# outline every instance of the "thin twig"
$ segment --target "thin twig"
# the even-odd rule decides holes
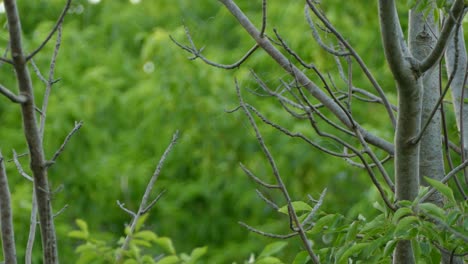
[[[279,210],[279,206],[271,200],[266,197],[260,190],[256,189],[256,192],[258,196],[274,209],[277,210]]]
[[[64,141],[60,147],[55,153],[51,159],[51,160],[46,163],[50,166],[54,164],[56,160],[63,151],[73,135],[80,129],[83,123],[84,122],[80,121],[75,123],[75,127],[72,130],[66,137]]]
[[[203,48],[199,49],[197,49],[193,41],[189,31],[187,27],[185,27],[185,31],[187,38],[189,41],[191,45],[191,47],[184,45],[180,43],[171,36],[169,36],[172,41],[178,46],[184,50],[194,55],[194,57],[188,59],[193,60],[199,58],[204,62],[209,65],[219,68],[225,69],[228,70],[238,68],[240,67],[242,63],[243,63],[256,51],[259,46],[260,45],[256,44],[240,59],[236,62],[232,64],[224,65],[226,64],[220,64],[212,61],[203,56],[201,53],[203,50]]]
[[[56,42],[53,54],[51,60],[49,68],[49,74],[48,79],[46,82],[46,88],[44,94],[41,112],[42,111],[43,114],[41,115],[40,122],[40,133],[41,137],[43,137],[45,128],[45,124],[47,116],[46,114],[49,100],[49,98],[54,81],[55,66],[58,53],[61,43],[62,32],[62,28],[60,24],[57,30],[57,35]]]
[[[34,182],[34,179],[30,176],[23,170],[22,166],[19,161],[18,158],[18,156],[15,150],[13,150],[13,160],[15,164],[17,169],[21,176],[22,176],[28,180],[32,182]]]
[[[35,235],[37,227],[37,202],[35,192],[35,188],[33,188],[31,202],[30,223],[30,225],[27,243],[25,253],[25,264],[31,264],[32,262],[33,249],[35,237]]]
[[[319,199],[316,203],[311,211],[305,219],[302,224],[305,226],[309,225],[319,209],[322,205],[326,194],[327,192],[327,188],[325,188],[320,195]],[[309,195],[308,194],[309,200],[314,201],[312,197]]]
[[[173,136],[171,141],[161,157],[152,176],[149,181],[140,203],[138,211],[130,214],[134,214],[132,221],[129,228],[129,231],[123,243],[122,244],[120,253],[117,254],[116,259],[116,263],[120,263],[122,260],[123,252],[127,250],[133,235],[136,229],[136,226],[140,217],[149,210],[159,198],[161,194],[148,206],[148,201],[155,184],[161,172],[161,170],[167,157],[176,143],[178,139],[179,132],[177,130]],[[127,212],[131,212],[132,211],[123,209]]]
[[[445,177],[440,180],[441,183],[448,183],[446,182],[457,174],[455,173],[457,173],[462,170],[468,166],[468,160],[465,160],[465,161],[448,173]],[[422,203],[434,193],[437,191],[433,186],[420,200],[419,202]]]
[[[245,173],[252,179],[257,183],[260,185],[270,189],[279,189],[280,187],[280,186],[272,184],[269,184],[265,182],[257,177],[247,168],[241,163],[240,162],[240,166]]]
[[[66,4],[56,23],[53,28],[45,39],[39,46],[37,49],[32,52],[27,56],[26,56],[25,60],[28,61],[34,57],[48,42],[52,37],[57,30],[59,30],[60,27],[71,4],[71,1],[73,0],[67,0]]]
[[[262,149],[262,150],[268,161],[278,184],[281,188],[280,189],[287,203],[289,215],[292,221],[290,221],[290,227],[294,223],[297,228],[293,231],[297,231],[309,255],[312,259],[314,263],[320,263],[319,259],[312,249],[311,245],[306,235],[303,227],[299,220],[294,208],[292,205],[292,201],[286,187],[283,182],[282,178],[280,174],[275,161],[272,155],[268,149],[258,128],[243,99],[241,95],[239,86],[236,79],[235,81],[237,94],[239,102],[245,113],[251,125],[255,132],[258,141]]]
[[[267,0],[262,0],[262,26],[260,32],[260,37],[264,38],[265,29],[266,31],[267,21]]]
[[[351,56],[353,56],[360,67],[363,71],[367,78],[371,83],[376,90],[378,94],[382,100],[385,107],[392,123],[393,127],[396,127],[396,119],[394,114],[392,111],[390,103],[387,98],[382,88],[375,78],[372,74],[367,66],[359,55],[354,49],[338,31],[334,27],[323,14],[319,12],[317,8],[314,5],[313,1],[309,0],[306,0],[307,4],[309,7],[319,19],[327,28],[330,32],[334,34],[339,41],[344,45],[349,52]]]
[[[264,232],[260,230],[250,226],[243,222],[238,222],[240,225],[244,227],[250,231],[261,235],[267,237],[279,239],[286,239],[291,238],[299,234],[296,232],[284,235],[276,234]]]
[[[136,214],[132,211],[130,209],[126,208],[124,203],[122,203],[118,200],[117,199],[117,203],[120,208],[124,211],[131,215],[133,217],[131,218],[136,217]]]

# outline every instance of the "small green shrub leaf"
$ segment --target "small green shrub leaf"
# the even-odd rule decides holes
[[[155,241],[157,239],[157,235],[153,232],[148,230],[143,230],[138,232],[133,235],[134,238],[142,239],[148,241]]]
[[[296,201],[291,203],[294,209],[296,212],[307,211],[311,211],[312,209],[312,207],[306,203],[302,201]],[[288,206],[286,205],[277,210],[279,211],[278,212],[285,214],[288,214]]]
[[[322,232],[324,227],[328,225],[332,224],[336,217],[336,215],[334,214],[330,214],[322,217],[317,221],[311,230],[307,231],[307,233],[312,234],[316,234]]]
[[[160,237],[155,240],[155,243],[160,246],[163,250],[172,255],[176,254],[176,252],[171,239],[167,237]]]
[[[277,258],[273,257],[263,257],[265,258],[261,258],[256,261],[255,264],[283,264],[283,262]]]
[[[259,258],[267,257],[275,254],[282,250],[288,243],[284,241],[277,241],[279,242],[274,242],[267,245],[265,247],[259,256]]]
[[[178,264],[180,261],[179,257],[175,256],[167,256],[163,258],[157,262],[155,263],[160,264]]]
[[[84,220],[80,219],[76,219],[75,221],[77,225],[80,229],[81,230],[87,233],[88,233],[88,226],[86,222]]]
[[[426,181],[438,191],[446,197],[450,202],[455,203],[455,200],[453,192],[451,188],[444,184],[439,181],[432,179],[428,177],[424,177]]]
[[[398,223],[394,232],[394,237],[401,238],[409,238],[409,236],[413,236],[417,234],[410,232],[410,231],[415,228],[415,227],[419,222],[419,218],[415,216],[409,216],[402,218]]]
[[[191,260],[194,262],[200,258],[204,255],[206,254],[208,247],[204,246],[206,247],[202,247],[196,248],[191,252]]]
[[[292,264],[307,264],[310,259],[308,252],[304,251],[300,251],[296,256]]]
[[[432,217],[439,218],[437,219],[445,220],[446,218],[446,213],[443,209],[432,203],[423,203],[418,205],[419,209],[423,211]]]
[[[87,240],[89,234],[88,234],[85,232],[78,230],[74,230],[72,231],[71,231],[67,234],[68,236],[69,237],[78,239]]]
[[[401,207],[403,208],[399,208],[395,213],[393,217],[392,222],[395,224],[402,218],[406,216],[412,215],[413,214],[413,210],[412,212],[411,208],[405,207]]]
[[[366,242],[364,243],[357,243],[353,245],[345,251],[339,260],[339,263],[347,263],[347,261],[346,260],[351,256],[360,252],[370,244],[371,243]]]

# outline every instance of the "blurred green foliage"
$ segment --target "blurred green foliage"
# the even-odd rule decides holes
[[[185,253],[197,247],[207,246],[206,263],[241,263],[253,253],[260,256],[264,245],[274,241],[249,232],[238,224],[240,220],[267,232],[288,233],[287,217],[278,214],[255,195],[256,184],[246,177],[237,164],[241,162],[263,179],[272,180],[272,173],[244,116],[240,112],[229,114],[225,112],[238,106],[234,88],[234,77],[239,80],[247,100],[272,119],[287,127],[305,132],[308,136],[315,137],[309,126],[290,119],[277,102],[247,93],[247,89],[256,90],[256,85],[247,69],[252,68],[269,85],[275,88],[286,74],[261,52],[254,54],[243,68],[229,71],[212,68],[198,60],[189,61],[186,54],[169,39],[169,35],[186,44],[183,25],[187,25],[198,48],[205,47],[204,56],[221,63],[232,63],[242,56],[254,43],[218,1],[200,0],[196,2],[181,0],[138,1],[103,0],[95,4],[82,0],[74,0],[65,21],[55,76],[61,80],[53,88],[48,111],[44,142],[47,158],[52,156],[76,121],[83,120],[84,126],[69,143],[65,151],[50,171],[50,180],[53,188],[64,187],[54,195],[54,210],[69,206],[56,220],[61,259],[72,264],[81,257],[74,251],[79,244],[67,236],[75,228],[75,219],[84,219],[95,241],[117,241],[130,217],[115,204],[118,200],[135,209],[153,169],[174,131],[181,130],[181,139],[168,159],[155,192],[168,189],[145,223],[145,229],[164,237],[170,237],[176,248]],[[307,194],[317,195],[327,186],[329,191],[323,206],[327,212],[339,212],[350,219],[359,216],[372,217],[380,213],[369,206],[369,200],[377,200],[378,196],[364,172],[348,166],[344,161],[326,156],[300,141],[288,138],[264,125],[262,131],[295,200],[306,200]],[[375,2],[330,0],[323,3],[323,7],[330,19],[360,53],[393,102],[396,98],[393,82],[382,56]],[[293,49],[333,77],[338,76],[334,61],[313,40],[303,17],[303,3],[289,2],[269,2],[268,35],[275,28]],[[64,4],[63,0],[19,2],[26,50],[32,50],[40,44],[54,23]],[[29,210],[31,206],[31,183],[20,177],[11,161],[7,166],[13,197],[15,227],[19,258],[23,259],[29,225]],[[28,150],[21,134],[20,109],[3,98],[0,104],[1,147],[5,156],[13,149],[22,154]],[[390,140],[393,133],[389,121],[379,117],[385,112],[381,106],[371,104],[353,105],[353,111],[366,128]],[[261,1],[239,1],[241,6],[258,26],[261,22]],[[50,43],[35,58],[36,65],[46,74],[54,44]],[[299,241],[293,240],[281,250],[280,257],[290,262],[294,259],[305,260],[302,255],[296,256]],[[12,68],[4,64],[0,69],[3,85],[15,87]],[[354,85],[369,90],[370,85],[358,68],[353,66]],[[42,102],[44,87],[39,78],[33,77],[38,104]],[[37,237],[33,263],[41,263],[40,241]],[[5,47],[9,38],[4,28],[0,33],[0,45]],[[266,191],[279,205],[284,203],[280,194]],[[25,158],[22,165],[27,169],[27,162]],[[3,14],[0,22],[6,22]],[[107,245],[115,249],[117,244]]]

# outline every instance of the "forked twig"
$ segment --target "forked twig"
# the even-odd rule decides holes
[[[132,215],[132,220],[129,226],[129,232],[126,237],[121,247],[121,251],[117,254],[116,259],[116,263],[122,262],[123,252],[129,248],[130,242],[135,231],[137,223],[141,216],[153,207],[157,200],[161,197],[162,193],[157,196],[158,197],[148,204],[149,199],[155,184],[160,174],[165,161],[167,157],[176,143],[178,139],[179,132],[177,130],[173,136],[171,141],[161,157],[155,170],[152,176],[149,181],[140,203],[138,210],[136,212],[132,212],[131,210],[124,208],[122,203],[118,202],[119,205],[123,210]]]

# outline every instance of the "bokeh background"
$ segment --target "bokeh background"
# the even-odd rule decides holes
[[[157,184],[154,195],[163,190],[168,190],[151,212],[145,226],[160,235],[171,237],[179,252],[189,252],[194,247],[209,246],[206,263],[238,263],[259,252],[271,240],[249,232],[237,223],[242,221],[268,232],[285,233],[289,231],[288,220],[258,198],[254,190],[259,187],[244,174],[239,166],[240,161],[263,179],[272,180],[272,174],[244,114],[240,112],[230,114],[225,112],[238,106],[234,82],[237,77],[248,102],[255,106],[271,119],[293,130],[301,131],[324,145],[330,144],[317,136],[306,122],[300,122],[290,117],[273,98],[255,96],[258,87],[248,70],[253,69],[270,87],[277,87],[287,76],[263,51],[256,52],[240,69],[228,71],[211,67],[198,60],[189,60],[190,55],[175,45],[168,36],[187,44],[184,25],[189,29],[198,48],[205,47],[203,54],[214,61],[229,64],[238,60],[254,43],[219,2],[210,0],[131,0],[74,0],[65,21],[55,76],[61,80],[54,85],[48,110],[44,144],[48,158],[52,156],[76,121],[83,121],[84,125],[68,144],[65,151],[50,171],[50,182],[54,188],[64,187],[54,195],[54,207],[56,211],[68,204],[67,209],[56,218],[60,255],[63,263],[73,263],[77,256],[74,251],[78,242],[66,236],[75,227],[75,219],[85,219],[95,237],[117,242],[131,217],[117,206],[117,199],[125,204],[127,208],[136,209],[149,179],[162,153],[176,130],[181,131],[180,140],[169,157]],[[266,141],[295,200],[307,200],[307,194],[317,197],[325,187],[329,190],[322,209],[328,212],[340,212],[348,217],[371,216],[375,213],[368,200],[378,199],[365,172],[349,166],[345,161],[326,156],[299,140],[289,138],[266,126],[260,126]],[[321,5],[330,19],[361,55],[392,101],[396,98],[393,82],[382,55],[375,1],[352,1],[328,0]],[[268,35],[273,36],[274,27],[296,52],[336,79],[336,86],[345,88],[345,84],[339,80],[335,63],[315,42],[304,18],[304,3],[296,1],[268,1]],[[19,1],[26,50],[32,50],[41,43],[63,8],[64,0],[39,0],[35,1]],[[11,162],[7,166],[13,199],[18,255],[22,260],[28,232],[31,203],[31,183],[21,177]],[[22,135],[19,107],[2,98],[0,102],[0,146],[5,156],[11,157],[11,149],[23,154],[27,149]],[[390,141],[393,132],[382,106],[373,104],[354,104],[353,112],[366,128]],[[261,1],[242,0],[238,3],[256,25],[261,26]],[[46,75],[54,45],[52,40],[34,60]],[[15,87],[12,68],[3,64],[0,69],[1,83],[10,87]],[[371,85],[354,65],[354,85],[371,91]],[[44,86],[35,75],[33,79],[38,103],[42,102]],[[280,193],[263,190],[269,197],[280,205],[285,205]],[[0,47],[6,47],[8,39],[7,29],[3,27],[0,33]],[[292,242],[282,255],[288,261],[288,251],[297,252],[299,245]],[[33,263],[41,263],[40,246],[36,246]],[[2,12],[0,20],[5,26],[6,17]],[[27,169],[27,160],[22,158],[23,166]]]

